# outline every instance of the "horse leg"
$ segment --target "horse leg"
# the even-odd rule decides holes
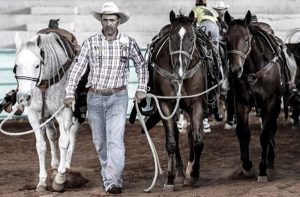
[[[270,172],[274,171],[274,162],[275,154],[274,150],[275,144],[275,135],[277,128],[277,118],[281,109],[279,107],[275,108],[274,109],[273,105],[269,105],[268,108],[269,110],[265,113],[263,121],[263,129],[260,138],[261,147],[262,151],[261,156],[261,161],[259,167],[260,170],[259,175],[257,181],[260,182],[267,182],[268,180],[267,172],[267,168],[269,168]]]
[[[165,128],[166,144],[166,148],[168,156],[168,170],[167,181],[164,186],[164,190],[167,191],[173,191],[175,190],[174,181],[175,176],[174,163],[174,155],[176,147],[176,142],[174,132],[175,126],[175,122],[172,117],[171,119],[167,120],[163,120],[164,130]],[[168,105],[168,103],[162,101],[160,104],[164,114],[167,116],[168,116],[171,114],[170,105]]]
[[[40,128],[42,129],[37,130],[34,132],[36,140],[36,148],[38,156],[39,162],[39,182],[36,188],[36,191],[46,191],[46,183],[47,175],[45,159],[46,150],[47,150],[45,138],[44,139],[45,132],[44,128]],[[31,124],[32,128],[36,128],[40,125],[39,118],[34,113],[29,110],[28,112],[28,116],[30,124]]]
[[[254,173],[254,168],[252,162],[249,158],[249,145],[251,137],[251,135],[250,131],[248,127],[248,118],[250,110],[250,107],[237,103],[236,111],[237,125],[236,129],[236,133],[238,137],[240,146],[240,158],[242,162],[242,171],[245,176],[250,177],[254,176],[255,172]]]
[[[191,178],[190,174],[191,170],[194,160],[194,156],[193,141],[193,134],[191,130],[188,134],[188,139],[190,151],[189,156],[188,163],[186,168],[186,172],[185,176],[184,185],[191,185],[190,181],[191,179]]]
[[[176,168],[177,170],[175,179],[175,183],[178,183],[183,184],[184,180],[183,163],[181,157],[179,146],[179,131],[177,127],[176,129],[176,123],[175,126],[175,135],[176,147],[175,151],[176,161]]]
[[[70,168],[71,164],[71,162],[73,154],[75,147],[76,142],[76,138],[79,132],[80,126],[81,126],[79,122],[77,121],[75,121],[75,122],[71,127],[69,132],[68,133],[69,142],[70,142],[67,150],[66,159],[65,167],[68,169]]]
[[[52,121],[45,125],[47,137],[49,141],[51,152],[51,168],[57,170],[59,163],[57,151],[58,149],[58,138],[57,131],[56,129],[53,121]]]
[[[191,112],[190,117],[191,117],[193,132],[192,130],[192,135],[189,134],[189,139],[190,149],[194,149],[190,152],[190,156],[189,161],[187,168],[187,173],[186,177],[185,184],[192,185],[194,185],[199,178],[200,172],[200,158],[204,147],[203,136],[203,124],[201,120],[203,119],[203,111],[201,102],[195,102],[189,111]],[[192,156],[191,154],[192,152],[193,154]]]
[[[66,161],[67,151],[70,144],[70,140],[68,134],[70,127],[68,129],[66,125],[70,125],[71,126],[68,122],[73,120],[71,118],[72,114],[71,109],[67,108],[65,108],[60,115],[56,117],[56,119],[59,125],[60,135],[59,140],[60,160],[58,168],[58,172],[55,177],[55,178],[52,183],[52,188],[56,191],[63,191],[64,189],[64,185],[66,181]]]

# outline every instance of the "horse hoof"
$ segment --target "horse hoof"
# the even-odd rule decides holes
[[[211,133],[211,129],[209,128],[204,128],[203,131],[205,133]]]
[[[47,187],[44,185],[38,185],[36,189],[36,192],[43,192],[47,191]]]
[[[173,185],[169,185],[165,184],[163,190],[166,192],[174,192],[175,190],[175,186]]]
[[[198,180],[197,178],[186,178],[184,181],[184,186],[194,186]]]
[[[60,184],[59,184],[54,181],[52,183],[52,189],[57,192],[63,192],[65,187],[64,188],[64,183]]]
[[[252,167],[249,171],[246,171],[242,166],[242,171],[243,175],[247,177],[251,177],[255,176],[255,170],[253,166]]]
[[[257,181],[258,182],[263,183],[268,182],[268,177],[266,176],[258,176]]]
[[[185,179],[184,176],[176,176],[175,181],[174,179],[175,183],[179,184],[183,184]]]

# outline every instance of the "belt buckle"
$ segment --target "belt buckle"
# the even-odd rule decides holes
[[[113,94],[113,91],[104,91],[100,93],[102,94],[101,95],[105,96],[109,96]]]

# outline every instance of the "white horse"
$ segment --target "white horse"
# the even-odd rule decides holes
[[[65,95],[65,85],[68,72],[64,69],[63,65],[69,60],[68,54],[60,37],[53,32],[48,34],[37,34],[31,41],[23,42],[17,34],[15,39],[16,45],[15,75],[18,83],[17,101],[27,107],[28,113],[28,118],[32,128],[36,128],[46,120],[62,106]],[[60,136],[58,134],[53,120],[44,127],[35,131],[36,145],[39,161],[39,182],[37,186],[37,191],[42,191],[46,190],[46,184],[47,174],[45,162],[46,145],[45,136],[45,132],[49,140],[51,149],[51,165],[52,169],[57,169],[57,173],[53,181],[52,186],[53,190],[62,191],[64,188],[64,184],[66,180],[66,170],[70,168],[71,160],[75,146],[76,138],[81,124],[76,119],[72,118],[72,110],[69,108],[64,108],[54,117],[59,125]],[[48,88],[44,89],[44,93],[38,86],[53,83]],[[58,148],[59,146],[60,159],[58,159]],[[60,80],[54,81],[55,78]]]

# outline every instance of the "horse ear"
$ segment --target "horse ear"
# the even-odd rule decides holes
[[[195,15],[194,11],[191,11],[189,15],[189,19],[192,23],[195,19]]]
[[[232,16],[230,15],[228,11],[226,11],[224,15],[224,19],[226,24],[227,24],[228,27],[229,25],[230,24],[232,20]]]
[[[22,44],[22,40],[18,32],[17,31],[15,35],[15,39],[16,51],[17,51],[21,48]]]
[[[249,9],[246,15],[244,20],[246,25],[248,26],[251,22],[252,15]]]
[[[170,13],[170,21],[171,23],[174,22],[174,21],[176,17],[175,12],[172,10]]]

